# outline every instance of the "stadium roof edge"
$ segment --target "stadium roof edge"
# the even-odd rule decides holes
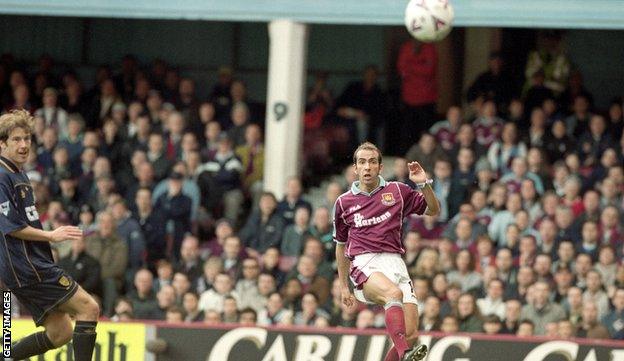
[[[285,18],[307,23],[377,25],[402,25],[403,13],[407,0],[203,0],[168,1],[160,0],[63,0],[48,1],[38,0],[0,0],[0,13],[19,15],[121,18],[133,19],[168,19],[226,21],[244,21],[261,22]],[[508,27],[610,29],[624,29],[624,3],[620,0],[511,0],[451,0],[456,14],[455,26]]]

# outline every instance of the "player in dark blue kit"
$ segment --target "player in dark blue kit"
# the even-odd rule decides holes
[[[61,346],[73,340],[74,361],[91,361],[96,337],[96,327],[99,314],[99,307],[95,300],[68,275],[54,263],[49,243],[80,239],[83,231],[73,226],[64,226],[51,231],[43,231],[35,205],[34,193],[28,178],[21,168],[27,161],[31,147],[31,140],[33,117],[26,110],[15,110],[0,117],[0,233],[2,237],[0,247],[0,277],[2,281],[31,313],[36,325],[45,327],[45,331],[38,332],[23,338],[12,346],[10,357],[15,360],[21,360]],[[72,330],[71,315],[77,322]]]

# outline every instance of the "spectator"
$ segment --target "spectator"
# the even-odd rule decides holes
[[[424,311],[420,317],[419,324],[419,330],[426,331],[439,331],[441,326],[440,311],[440,301],[437,297],[433,296],[428,296],[424,304]]]
[[[133,273],[145,264],[145,240],[140,225],[135,219],[131,217],[131,214],[127,208],[126,204],[122,199],[113,204],[112,209],[112,215],[116,222],[117,235],[126,243],[128,250],[128,268],[126,272],[126,278],[130,283],[133,277]]]
[[[463,110],[458,106],[453,105],[448,108],[446,114],[446,119],[435,123],[428,131],[428,132],[434,136],[438,144],[446,151],[451,151],[456,143],[456,137],[463,120],[461,112]]]
[[[418,135],[421,130],[428,129],[433,123],[435,112],[435,104],[438,98],[437,81],[437,53],[435,47],[431,44],[423,43],[413,39],[403,44],[399,52],[397,63],[397,69],[401,79],[401,98],[404,108],[403,123],[400,127],[404,134]],[[404,152],[412,142],[411,138],[405,136],[400,139],[402,145],[399,149]]]
[[[603,288],[602,278],[600,273],[594,269],[592,269],[587,273],[586,284],[586,289],[583,295],[583,303],[593,302],[597,308],[598,313],[597,317],[599,320],[606,316],[609,311],[609,298]]]
[[[180,323],[184,322],[184,320],[186,316],[183,309],[178,306],[174,305],[166,310],[165,322],[170,323],[174,323],[172,324]]]
[[[606,327],[599,323],[598,312],[598,307],[595,302],[587,300],[583,302],[582,313],[582,321],[576,336],[581,338],[602,339],[606,339],[610,338],[609,333]]]
[[[495,172],[502,176],[507,175],[511,170],[512,160],[516,158],[522,159],[526,158],[527,150],[526,144],[518,140],[517,129],[515,123],[507,123],[502,127],[501,141],[494,141],[493,143],[489,148],[487,156],[490,165]]]
[[[223,270],[227,273],[232,277],[236,277],[240,273],[241,263],[243,259],[245,254],[242,250],[242,246],[240,238],[235,236],[231,236],[225,238],[223,252],[221,256],[223,263]]]
[[[34,116],[43,118],[46,128],[52,128],[56,130],[60,138],[66,138],[68,134],[68,114],[65,110],[58,106],[58,92],[55,88],[49,87],[44,89],[43,94],[43,106],[34,113]]]
[[[602,324],[606,326],[610,334],[611,338],[620,340],[624,339],[624,290],[623,288],[616,289],[612,298],[613,310],[602,319]]]
[[[301,253],[303,246],[304,240],[310,235],[308,231],[309,229],[310,212],[308,208],[303,207],[299,207],[295,210],[294,219],[294,223],[285,227],[281,243],[281,254],[285,256],[296,257]]]
[[[282,216],[276,212],[277,201],[272,193],[266,192],[261,195],[258,209],[254,210],[247,222],[239,233],[242,241],[246,248],[248,253],[253,256],[262,253],[271,247],[280,245],[284,227],[284,222]]]
[[[474,259],[471,252],[464,249],[457,254],[455,264],[455,270],[447,274],[448,281],[452,283],[456,282],[460,284],[462,288],[462,292],[467,292],[474,290],[482,285],[482,280],[481,275],[474,271]]]
[[[559,321],[557,329],[558,331],[558,337],[565,339],[569,339],[576,336],[576,330],[573,324],[568,320],[561,320],[563,321]]]
[[[99,231],[95,234],[86,239],[86,251],[88,255],[100,261],[101,268],[103,303],[104,315],[111,316],[113,311],[114,303],[121,290],[124,283],[124,276],[126,268],[128,264],[128,247],[126,243],[117,236],[113,217],[110,213],[102,212],[98,216]]]
[[[533,322],[531,320],[525,319],[519,322],[517,333],[516,331],[516,336],[521,337],[529,337],[534,335],[534,331],[535,327]]]
[[[250,307],[260,309],[265,305],[267,299],[263,299],[259,292],[259,282],[260,268],[257,259],[251,258],[247,258],[242,261],[242,277],[236,282],[235,289],[236,293],[240,296],[239,308],[243,308]]]
[[[174,272],[173,265],[167,260],[159,260],[156,265],[157,279],[154,280],[153,285],[154,292],[158,292],[162,287],[167,285],[171,285],[173,277]]]
[[[479,310],[475,302],[474,296],[468,293],[464,293],[458,298],[457,313],[457,317],[460,321],[459,326],[459,332],[482,332],[483,328],[483,321]]]
[[[177,272],[181,272],[188,276],[190,282],[195,283],[202,273],[202,262],[200,258],[199,247],[199,240],[194,235],[186,235],[182,242],[180,250],[180,259],[174,268],[175,268]]]
[[[296,269],[290,274],[289,279],[295,278],[300,282],[303,292],[310,292],[315,293],[317,300],[321,305],[326,303],[329,293],[329,282],[326,278],[319,275],[317,265],[312,257],[307,255],[302,255],[299,259]]]
[[[310,214],[312,210],[311,204],[302,198],[302,185],[300,179],[296,177],[292,177],[287,180],[284,199],[277,204],[277,212],[283,216],[286,226],[292,224],[295,220],[295,213],[298,208],[302,207],[307,209]]]
[[[195,287],[195,291],[200,294],[212,288],[215,281],[216,276],[223,271],[223,263],[222,259],[216,256],[211,256],[204,262],[203,267],[203,272],[201,276],[196,280]]]
[[[446,158],[444,151],[436,143],[435,137],[429,133],[423,133],[420,137],[418,142],[412,145],[406,153],[405,158],[408,162],[418,161],[424,169],[433,169],[437,160],[444,159]]]
[[[490,315],[484,317],[483,330],[486,334],[491,335],[495,335],[501,333],[502,328],[502,324],[501,320],[498,316],[494,314],[490,314]]]
[[[498,105],[503,105],[508,103],[514,91],[511,85],[513,84],[509,75],[505,72],[504,65],[504,60],[502,56],[499,52],[493,52],[489,54],[488,65],[488,70],[480,74],[471,85],[468,89],[466,97],[468,102],[472,102],[479,98],[493,98]]]
[[[239,322],[239,314],[238,309],[239,309],[237,300],[231,296],[225,296],[223,303],[223,309],[221,313],[221,318],[223,323],[230,323],[230,324]]]
[[[153,269],[157,260],[166,258],[166,237],[164,216],[159,209],[153,207],[152,198],[152,191],[148,188],[139,188],[135,197],[135,202],[136,208],[134,214],[134,218],[138,223],[145,240],[145,246],[146,254],[145,259],[147,266]]]
[[[250,308],[244,308],[240,311],[239,316],[239,324],[243,327],[252,327],[256,326],[257,322],[257,313],[254,309]]]
[[[565,312],[561,306],[550,301],[549,298],[550,287],[547,282],[539,281],[535,283],[535,295],[534,300],[522,307],[521,318],[531,320],[534,325],[534,333],[537,335],[545,335],[545,325],[550,322],[557,322],[565,318]]]
[[[249,192],[254,196],[254,201],[256,195],[261,193],[264,165],[264,147],[262,141],[262,133],[260,127],[255,124],[251,124],[245,128],[245,144],[235,148],[235,152],[241,161],[243,166],[242,178],[243,189]]]
[[[175,299],[176,297],[174,288],[170,285],[166,285],[161,288],[158,292],[156,296],[157,302],[156,306],[151,308],[146,316],[147,319],[154,320],[166,320],[167,314],[167,310],[175,305]],[[182,322],[184,316],[182,316],[178,322]]]
[[[459,330],[459,323],[458,319],[454,316],[448,315],[443,318],[442,323],[440,329],[443,332],[449,334],[454,334],[458,332]]]
[[[506,334],[511,334],[513,335],[517,333],[519,327],[521,311],[522,305],[520,301],[515,299],[510,299],[505,302],[505,310],[504,321],[502,326],[501,333]]]
[[[203,183],[204,185],[201,189],[203,197],[216,197],[212,194],[217,194],[220,201],[215,205],[223,207],[223,216],[234,224],[238,221],[241,206],[244,200],[243,192],[240,188],[241,185],[240,180],[243,169],[242,164],[238,158],[234,153],[232,145],[232,140],[223,134],[219,139],[217,149],[213,157],[201,165],[195,170],[195,174],[200,178],[204,174],[211,179],[208,183]]]
[[[485,100],[480,110],[480,115],[472,124],[476,138],[477,143],[488,148],[501,136],[501,131],[503,128],[503,120],[498,117],[496,105],[493,100]],[[507,143],[516,141],[514,132],[509,132]]]
[[[204,311],[213,310],[221,313],[224,309],[224,302],[227,297],[233,297],[236,299],[240,297],[233,289],[233,282],[231,277],[226,273],[221,273],[216,276],[213,288],[203,292],[200,296],[199,309]]]
[[[331,260],[335,255],[335,245],[333,241],[333,227],[329,209],[323,206],[315,208],[312,219],[312,223],[308,231],[310,235],[322,242],[327,260]]]
[[[167,254],[173,256],[175,260],[180,258],[180,247],[185,234],[191,230],[190,219],[191,221],[191,214],[192,200],[187,196],[182,193],[182,188],[184,176],[181,173],[173,172],[169,179],[167,193],[161,195],[155,202],[155,208],[161,210],[163,214],[166,227],[167,250]]]
[[[504,287],[502,281],[495,279],[489,282],[487,286],[487,294],[485,298],[478,299],[476,302],[481,314],[484,315],[495,315],[501,319],[505,319],[505,304],[502,299]]]
[[[63,269],[87,292],[93,294],[101,295],[101,273],[99,261],[86,253],[86,246],[84,238],[78,238],[72,242],[71,254],[62,259],[58,262],[59,266]]]
[[[134,289],[128,292],[127,297],[129,301],[131,301],[134,312],[134,316],[138,319],[143,319],[148,318],[151,311],[156,307],[157,301],[152,287],[153,279],[152,273],[146,269],[139,269],[134,276]]]
[[[330,317],[328,313],[319,307],[320,301],[314,293],[309,292],[304,294],[302,299],[301,306],[301,310],[295,314],[293,324],[299,326],[313,326],[318,318],[324,318],[328,321]]]
[[[280,325],[285,326],[293,323],[293,315],[291,310],[284,308],[283,299],[279,292],[273,292],[268,297],[266,306],[258,313],[258,325],[266,326],[273,325]]]

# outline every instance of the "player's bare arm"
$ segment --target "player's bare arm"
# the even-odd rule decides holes
[[[427,204],[427,209],[425,214],[430,216],[434,216],[438,215],[440,211],[440,207],[439,202],[436,197],[432,187],[427,181],[427,174],[419,163],[415,161],[408,163],[409,173],[409,179],[417,184],[424,184],[424,186],[421,190]]]
[[[83,234],[82,230],[74,226],[62,226],[52,231],[44,231],[27,225],[26,227],[11,233],[11,236],[24,240],[30,241],[51,242],[60,242],[68,240],[71,241],[77,240],[82,238]]]
[[[349,271],[350,262],[345,255],[344,250],[344,244],[337,243],[336,246],[336,258],[338,267],[338,276],[340,281],[341,295],[341,299],[343,303],[347,306],[351,306],[355,303],[355,298],[350,291],[348,284],[348,280],[347,276]]]

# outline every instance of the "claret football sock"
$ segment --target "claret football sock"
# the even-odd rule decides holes
[[[386,329],[394,344],[394,348],[396,351],[398,359],[402,359],[404,352],[410,348],[407,342],[405,333],[406,333],[405,319],[402,302],[398,301],[390,301],[384,305]]]

